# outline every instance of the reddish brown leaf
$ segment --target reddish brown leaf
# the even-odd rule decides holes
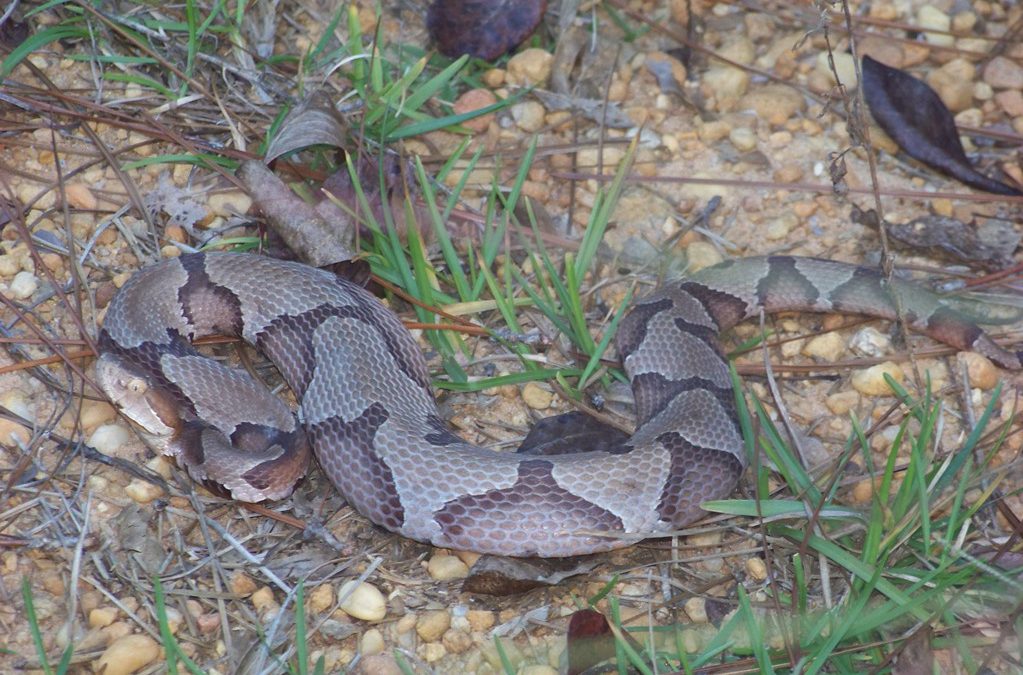
[[[495,59],[514,48],[528,37],[538,26],[546,9],[546,0],[436,0],[430,8],[427,17],[427,25],[431,36],[436,42],[441,53],[453,58],[466,54],[486,60]]]
[[[974,188],[1002,195],[1022,195],[1020,190],[988,177],[973,168],[965,154],[951,113],[934,90],[922,81],[900,70],[885,65],[865,55],[862,60],[864,97],[873,116],[884,131],[911,157]]]
[[[591,609],[585,609],[575,612],[571,617],[568,630],[567,641],[568,664],[567,671],[568,675],[578,675],[595,665],[612,657],[615,653],[615,643],[613,634],[605,617],[600,613]]]

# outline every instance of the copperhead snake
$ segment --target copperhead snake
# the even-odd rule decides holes
[[[887,288],[876,270],[813,258],[763,257],[732,260],[668,285],[637,303],[621,322],[615,342],[636,397],[636,433],[607,449],[538,456],[495,452],[469,444],[451,432],[438,415],[424,356],[397,316],[363,288],[319,269],[249,254],[206,253],[166,260],[133,274],[110,303],[99,340],[98,382],[155,449],[175,457],[196,481],[217,484],[242,501],[287,497],[315,454],[326,475],[354,508],[383,528],[436,546],[512,556],[558,557],[610,550],[683,527],[702,516],[701,502],[730,495],[744,470],[746,458],[729,371],[717,343],[718,333],[761,311],[797,310],[895,316],[890,293],[897,293],[909,326],[957,348],[982,353],[1004,368],[1020,368],[1020,356],[996,345],[973,322],[943,305],[929,290],[897,279]],[[297,421],[287,405],[246,374],[199,355],[189,341],[211,334],[239,336],[269,356],[300,402]]]

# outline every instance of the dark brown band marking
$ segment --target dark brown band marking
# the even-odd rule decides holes
[[[358,511],[375,523],[391,530],[398,530],[403,526],[405,514],[391,468],[374,452],[374,439],[380,427],[389,419],[389,415],[382,403],[374,402],[359,417],[347,423],[339,417],[333,417],[306,427],[313,447],[330,450],[318,453],[318,459],[332,475],[349,475],[344,496]]]
[[[740,476],[744,468],[738,458],[726,452],[694,446],[676,432],[668,432],[656,438],[670,451],[671,467],[668,480],[663,488],[657,507],[657,511],[661,519],[678,527],[688,524],[703,514],[700,504],[704,501],[726,497],[734,488],[734,483],[720,480],[722,476]]]

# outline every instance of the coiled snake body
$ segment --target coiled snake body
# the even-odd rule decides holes
[[[438,417],[423,354],[397,317],[363,288],[328,273],[299,264],[245,254],[190,254],[146,268],[130,278],[109,306],[101,336],[97,374],[102,387],[154,447],[177,458],[195,480],[220,485],[238,499],[253,501],[285,497],[306,470],[312,449],[329,478],[354,508],[383,528],[438,546],[514,556],[564,556],[610,550],[681,527],[701,517],[700,502],[728,496],[747,465],[729,372],[717,344],[717,333],[760,311],[803,310],[894,316],[891,292],[897,293],[910,326],[956,347],[981,352],[1003,367],[1020,368],[1019,358],[990,341],[973,323],[940,304],[932,293],[896,280],[888,291],[876,271],[831,261],[790,257],[746,258],[718,265],[671,284],[640,301],[621,322],[616,343],[636,396],[636,432],[626,440],[603,449],[539,456],[494,452],[463,442]],[[301,403],[297,422],[285,404],[245,374],[198,355],[189,341],[212,333],[239,336],[262,351],[273,361]]]

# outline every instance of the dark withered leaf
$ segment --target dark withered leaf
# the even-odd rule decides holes
[[[901,647],[891,672],[895,675],[929,675],[934,672],[934,666],[935,658],[931,644],[933,637],[932,632],[929,626],[924,626],[911,636]]]
[[[886,231],[890,239],[917,252],[925,252],[994,270],[1007,268],[1014,263],[1013,254],[1019,245],[1022,238],[1010,224],[992,220],[979,223],[967,223],[955,218],[928,214],[905,223],[891,223],[886,221]],[[874,229],[878,229],[878,219],[875,210],[862,211],[854,206],[850,219]]]
[[[546,9],[547,0],[436,0],[430,7],[427,17],[427,27],[440,52],[450,57],[455,58],[465,54],[486,60],[493,60],[509,51],[525,40],[538,26]]]
[[[629,437],[624,432],[580,411],[573,411],[564,414],[546,417],[535,424],[516,452],[534,455],[553,455],[577,452],[581,446],[594,451],[612,451],[621,447]]]
[[[924,82],[900,70],[885,65],[865,55],[862,60],[864,98],[873,116],[883,130],[911,157],[974,188],[997,194],[1014,196],[1023,194],[1020,190],[986,176],[972,167],[964,151],[951,113],[934,90]]]
[[[6,46],[8,50],[12,50],[26,40],[30,33],[28,23],[15,20],[11,18],[0,24],[0,45]]]
[[[567,637],[568,666],[566,671],[570,675],[578,675],[595,665],[612,657],[615,653],[615,644],[613,634],[604,615],[592,609],[583,609],[575,612],[570,619]]]
[[[326,145],[342,148],[344,140],[344,131],[343,126],[328,96],[322,90],[311,94],[292,109],[281,123],[267,150],[264,161],[268,164],[279,157],[292,152],[315,145]]]

